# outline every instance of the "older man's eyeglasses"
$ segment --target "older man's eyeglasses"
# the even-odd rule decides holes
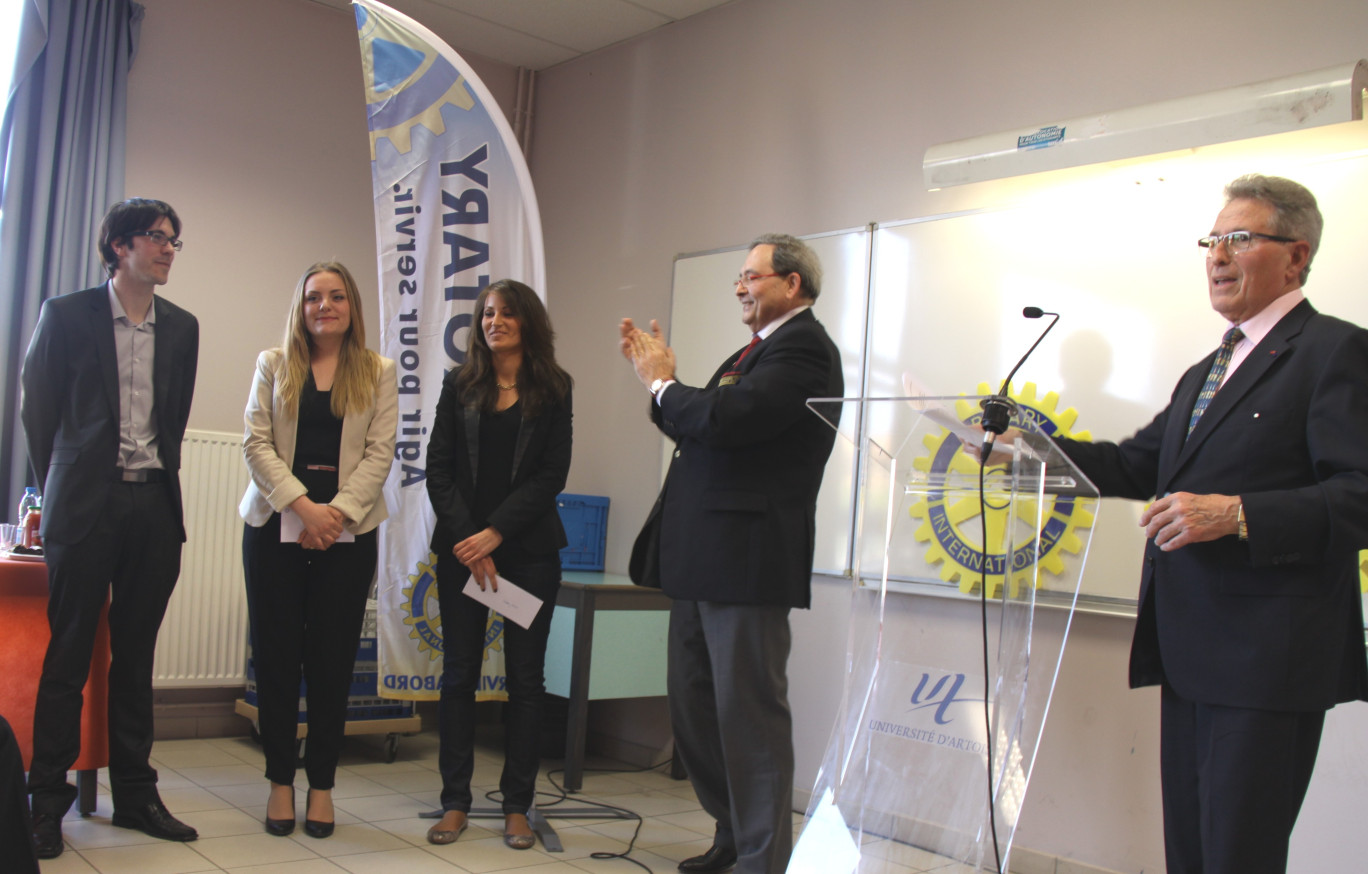
[[[744,285],[749,289],[758,281],[765,278],[779,277],[789,275],[785,273],[766,273],[742,272],[734,282],[734,286],[738,287]]]
[[[1200,238],[1197,242],[1200,247],[1206,250],[1206,254],[1209,258],[1221,244],[1225,244],[1229,251],[1233,253],[1239,253],[1249,250],[1256,240],[1261,239],[1285,243],[1297,242],[1295,238],[1246,231],[1242,230]]]
[[[142,230],[128,233],[128,237],[136,237],[141,236],[148,237],[156,247],[163,247],[169,244],[177,252],[181,251],[183,247],[183,242],[177,237],[169,237],[163,232],[159,230]]]

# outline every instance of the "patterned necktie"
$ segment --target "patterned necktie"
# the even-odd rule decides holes
[[[1244,336],[1239,327],[1232,327],[1225,334],[1209,373],[1192,411],[1188,428],[1188,435],[1190,435],[1212,399],[1221,386],[1222,380],[1233,355],[1234,348]]]

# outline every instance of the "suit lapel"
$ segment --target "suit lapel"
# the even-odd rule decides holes
[[[717,369],[708,382],[704,387],[709,389],[718,387],[722,377],[733,370],[740,355],[744,352],[746,347],[742,347],[735,352],[724,361]]]
[[[172,379],[172,364],[175,357],[171,348],[174,331],[174,320],[160,298],[154,296],[153,303],[155,318],[153,329],[154,348],[153,359],[154,418],[157,423],[159,433],[170,433],[164,426],[163,417],[170,411],[169,404],[170,383]]]
[[[516,480],[520,464],[523,459],[534,429],[525,418],[520,417],[518,434],[516,440],[514,457],[512,463],[510,481]]]
[[[108,299],[109,290],[106,284],[91,290],[89,314],[90,319],[89,330],[94,343],[100,376],[114,421],[119,422],[121,413],[118,389],[118,362],[114,336],[112,308]]]
[[[1212,399],[1193,431],[1182,444],[1169,474],[1161,477],[1161,495],[1168,480],[1180,470],[1215,432],[1242,399],[1262,381],[1274,364],[1293,349],[1293,341],[1301,332],[1306,322],[1316,311],[1304,300],[1275,325],[1264,338],[1249,354]],[[1175,406],[1169,429],[1177,428],[1180,440],[1198,393],[1214,357],[1214,352],[1204,363],[1199,379],[1193,381],[1179,402],[1186,406]]]
[[[478,469],[478,455],[480,412],[475,406],[467,406],[464,410],[464,420],[465,432],[472,485],[475,481]]]
[[[757,362],[769,349],[773,348],[776,338],[787,329],[799,322],[815,320],[815,315],[810,307],[791,318],[773,331],[770,335],[760,342],[746,358],[737,365],[736,360],[745,350],[745,346],[729,359],[728,365],[744,375],[755,367]]]

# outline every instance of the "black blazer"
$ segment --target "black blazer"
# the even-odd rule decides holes
[[[506,543],[530,553],[554,553],[568,543],[556,506],[556,497],[563,491],[571,461],[572,439],[572,400],[569,393],[562,402],[544,409],[534,419],[522,419],[515,448],[511,493],[491,515],[487,523],[499,531]],[[427,450],[427,488],[437,519],[430,545],[440,558],[450,559],[453,545],[483,529],[473,518],[471,508],[475,491],[475,473],[479,468],[479,411],[459,403],[455,380],[460,369],[452,369],[444,379]]]
[[[1165,553],[1147,541],[1141,578],[1140,607],[1131,654],[1131,686],[1168,682],[1184,699],[1219,705],[1284,711],[1322,710],[1342,701],[1368,698],[1368,686],[1357,552],[1368,545],[1368,330],[1317,312],[1303,301],[1276,325],[1216,394],[1189,439],[1185,437],[1189,416],[1216,353],[1190,368],[1178,383],[1168,407],[1147,426],[1122,444],[1059,441],[1062,448],[1105,495],[1144,499],[1179,491],[1242,496],[1249,541],[1230,536]]]
[[[661,518],[660,565],[662,591],[674,598],[730,603],[765,604],[804,608],[809,607],[817,493],[837,432],[805,405],[808,398],[843,395],[841,355],[809,308],[795,316],[762,341],[736,366],[741,349],[728,358],[702,389],[676,383],[663,392],[660,404],[651,403],[652,420],[676,443]]]
[[[21,414],[30,461],[44,493],[41,533],[46,539],[69,544],[78,542],[89,532],[105,502],[118,460],[120,405],[113,319],[107,284],[46,300],[26,355],[22,375]],[[188,419],[196,377],[199,323],[191,313],[155,295],[153,409],[158,435],[158,454],[168,475],[167,485],[179,525],[178,540],[185,540],[179,476],[181,446]]]

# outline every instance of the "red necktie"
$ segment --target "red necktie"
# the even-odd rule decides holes
[[[749,344],[742,352],[736,361],[736,365],[739,365],[761,340],[758,334],[754,334]]]

